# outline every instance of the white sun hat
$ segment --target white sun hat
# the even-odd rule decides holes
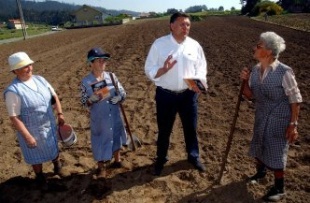
[[[30,59],[28,55],[24,52],[19,52],[15,53],[10,56],[9,56],[8,60],[10,67],[10,71],[11,71],[22,68],[34,63],[34,61]]]

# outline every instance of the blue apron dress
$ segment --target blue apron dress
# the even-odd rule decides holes
[[[285,136],[286,130],[289,124],[291,116],[291,111],[289,101],[282,86],[283,77],[286,71],[291,68],[281,63],[280,63],[276,69],[269,72],[264,80],[260,82],[260,70],[257,66],[253,68],[251,79],[251,87],[255,100],[255,113],[254,134],[251,142],[249,155],[257,158],[267,166],[273,169],[284,169],[286,166],[289,144]]]
[[[102,100],[97,103],[93,103],[90,107],[90,117],[91,139],[91,143],[93,155],[96,161],[104,161],[111,160],[114,152],[120,149],[126,142],[126,135],[122,119],[119,105],[114,105],[109,103],[109,98],[105,98],[107,99]],[[91,86],[91,84],[97,81],[94,75],[91,73],[82,79],[82,85],[85,89],[86,97],[90,97],[93,93]],[[104,71],[103,77],[106,82],[110,92],[111,97],[115,95],[115,89],[112,83],[112,81],[108,73]],[[118,83],[117,79],[114,80]]]
[[[38,89],[35,91],[20,81],[19,79],[15,78],[5,91],[4,94],[9,91],[10,91],[18,95],[21,99],[21,115],[19,115],[20,120],[22,121],[30,133],[35,139],[37,143],[37,147],[33,148],[28,148],[26,143],[24,139],[21,134],[17,131],[17,136],[20,146],[23,155],[26,163],[33,165],[53,160],[57,157],[59,152],[56,134],[56,123],[55,118],[51,104],[51,93],[47,86],[48,82],[42,77],[33,75],[32,77]]]

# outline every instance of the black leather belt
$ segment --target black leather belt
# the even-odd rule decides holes
[[[183,93],[187,90],[189,89],[178,90],[180,91],[174,91],[163,88],[159,86],[157,86],[159,89],[165,92],[176,95]]]

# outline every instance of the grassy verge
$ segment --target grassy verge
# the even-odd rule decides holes
[[[8,39],[13,38],[18,38],[23,37],[23,33],[21,29],[14,29],[0,28],[0,40]],[[28,25],[28,28],[26,29],[27,35],[28,36],[36,35],[44,33],[51,30],[49,26],[41,25]]]

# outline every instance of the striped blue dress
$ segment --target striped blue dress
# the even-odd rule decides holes
[[[5,91],[4,94],[9,91],[10,91],[18,95],[21,99],[21,114],[19,117],[26,127],[30,133],[35,139],[37,143],[37,148],[28,148],[26,143],[24,139],[21,134],[17,131],[17,136],[20,146],[23,155],[26,163],[33,165],[53,160],[57,157],[59,152],[56,134],[56,123],[55,118],[51,104],[51,93],[47,86],[48,82],[42,77],[33,75],[32,77],[37,86],[37,91],[35,91],[20,81],[19,79],[15,78]]]
[[[257,158],[267,166],[273,169],[283,169],[286,167],[287,157],[289,146],[285,136],[286,130],[289,124],[291,116],[291,112],[289,100],[285,93],[284,89],[282,86],[282,82],[285,72],[291,68],[281,63],[280,62],[275,70],[271,70],[261,82],[260,77],[260,70],[257,66],[253,68],[251,79],[251,88],[255,101],[255,119],[253,137],[251,142],[249,155]]]
[[[99,102],[92,104],[90,107],[90,117],[91,139],[91,144],[93,156],[96,161],[104,161],[111,160],[114,152],[120,149],[126,142],[126,136],[122,118],[119,105],[114,105],[109,103],[109,97]],[[82,96],[81,100],[82,104],[86,105],[87,100],[93,93],[91,86],[92,83],[96,82],[95,76],[91,73],[82,79],[81,90]],[[115,95],[115,89],[112,83],[112,81],[108,73],[104,71],[103,77],[107,83],[108,89],[109,87],[111,97]],[[117,77],[114,74],[115,81],[119,87],[121,96],[124,98],[126,94],[122,86],[118,81]]]

